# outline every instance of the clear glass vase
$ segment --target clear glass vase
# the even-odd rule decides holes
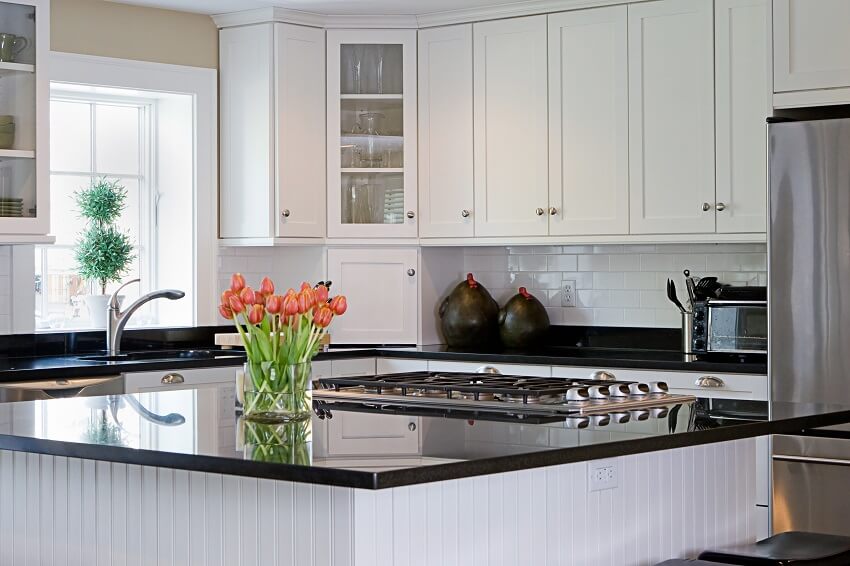
[[[271,423],[279,423],[309,419],[312,407],[312,362],[293,364],[280,364],[268,361],[256,362],[247,362],[245,366],[245,374],[243,384],[243,418],[256,422]]]
[[[312,428],[310,420],[291,421],[283,423],[263,423],[240,418],[237,427],[237,447],[242,450],[245,459],[261,462],[309,466],[312,462]]]

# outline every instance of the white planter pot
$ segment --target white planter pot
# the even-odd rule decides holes
[[[84,299],[88,310],[91,327],[97,329],[106,328],[107,316],[107,308],[109,301],[111,295],[86,295]],[[118,296],[119,306],[123,303],[124,296]]]

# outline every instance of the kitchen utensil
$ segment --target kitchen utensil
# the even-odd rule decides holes
[[[696,301],[695,284],[694,279],[690,276],[690,272],[687,268],[683,272],[685,278],[686,288],[688,293],[690,304],[690,310],[692,310],[694,305]]]
[[[503,346],[510,348],[523,348],[538,344],[550,327],[550,320],[545,308],[539,300],[528,292],[525,287],[520,287],[518,293],[510,299],[500,311],[498,319],[500,330],[500,336]]]
[[[679,308],[680,312],[684,314],[688,312],[684,307],[678,298],[674,283],[672,279],[667,279],[667,286],[666,290],[668,299],[675,305]]]
[[[717,277],[703,277],[698,282],[695,289],[695,293],[698,300],[703,300],[716,297],[715,293],[718,288],[721,288]]]
[[[460,282],[444,300],[440,306],[438,312],[441,319],[441,327],[446,342],[450,347],[483,346],[495,343],[498,339],[498,328],[499,308],[497,303],[483,285],[475,280],[473,274],[468,273],[466,280]]]

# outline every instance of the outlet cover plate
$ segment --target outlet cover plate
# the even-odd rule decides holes
[[[589,481],[589,491],[598,491],[617,488],[618,482],[618,468],[616,460],[597,460],[588,463]]]
[[[573,280],[565,280],[562,282],[561,295],[561,307],[576,307],[576,282]]]

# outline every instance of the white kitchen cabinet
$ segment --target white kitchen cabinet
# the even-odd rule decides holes
[[[624,5],[552,14],[548,17],[549,67],[549,234],[556,235],[627,234],[629,229],[628,128],[628,74],[627,7]]]
[[[845,0],[773,0],[773,32],[774,92],[779,92],[850,87],[850,35],[847,30],[850,19],[850,3]]]
[[[416,30],[329,30],[327,35],[327,148],[328,236],[332,238],[413,238],[417,236],[417,99]]]
[[[375,358],[351,358],[353,359],[331,360],[331,377],[337,377],[370,376],[376,374],[376,363]]]
[[[418,35],[419,131],[419,188],[420,214],[419,237],[472,237],[474,212],[473,182],[473,33],[471,24],[421,30]]]
[[[47,235],[50,230],[49,189],[49,80],[48,76],[49,28],[49,2],[45,0],[13,0],[0,3],[0,19],[3,23],[2,32],[16,36],[13,60],[0,62],[0,84],[2,88],[0,99],[0,114],[11,118],[14,129],[11,136],[4,134],[3,147],[0,151],[0,244],[33,243],[52,243],[54,238]]]
[[[474,47],[474,124],[475,214],[474,231],[476,236],[539,236],[548,234],[548,148],[547,21],[545,15],[482,22],[473,25]]]
[[[661,0],[628,5],[629,79],[630,230],[634,234],[710,233],[715,231],[715,188],[713,3],[702,0]]]
[[[418,325],[419,265],[417,249],[405,248],[355,249],[349,248],[329,248],[328,253],[328,277],[333,283],[333,293],[347,295],[349,308],[345,315],[334,320],[331,330],[333,342],[337,344],[416,344],[418,335]]]
[[[551,367],[546,365],[516,364],[480,361],[482,362],[450,361],[430,360],[428,363],[428,370],[442,372],[475,372],[482,371],[486,369],[494,369],[504,375],[512,375],[542,377],[551,377]]]
[[[235,392],[236,376],[237,372],[241,371],[241,367],[229,366],[227,367],[202,368],[167,370],[125,373],[125,393],[134,393],[215,387],[230,388]]]
[[[770,13],[768,0],[715,0],[716,156],[716,229],[720,233],[765,232],[767,211],[767,141],[766,118],[772,114],[772,98],[769,69],[770,45]]]
[[[323,238],[325,234],[325,172],[324,31],[319,29],[280,23],[264,23],[220,30],[221,143],[220,238],[237,243],[241,239],[262,239]]]
[[[413,372],[424,371],[428,371],[428,361],[423,359],[410,359],[388,358],[376,358],[376,374],[380,375],[385,374]]]

